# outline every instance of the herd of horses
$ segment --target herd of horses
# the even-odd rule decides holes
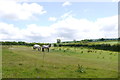
[[[33,47],[34,50],[38,49],[38,51],[41,51],[42,48],[42,52],[44,52],[46,48],[49,53],[49,48],[51,47],[51,43],[50,45],[42,45],[42,46],[35,44]]]

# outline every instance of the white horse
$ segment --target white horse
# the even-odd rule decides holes
[[[38,49],[39,52],[41,50],[41,46],[36,44],[33,46],[34,51],[36,49]]]
[[[49,53],[49,47],[50,49],[51,45],[42,45],[42,52],[44,52],[44,49],[47,49]]]

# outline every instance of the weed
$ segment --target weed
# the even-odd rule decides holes
[[[92,50],[88,50],[87,52],[90,53],[88,52],[92,52]]]
[[[66,52],[66,50],[62,51],[65,52]]]
[[[38,73],[41,71],[37,68],[35,68],[35,71]]]
[[[66,69],[66,67],[63,67],[63,69]]]
[[[61,50],[61,48],[58,49]]]
[[[104,60],[104,57],[103,58]]]
[[[44,65],[41,65],[41,67],[44,67]]]
[[[108,54],[111,55],[112,55],[112,53]]]
[[[19,63],[19,65],[24,65],[21,63]]]
[[[68,50],[69,50],[69,48],[65,49]]]
[[[80,52],[83,53],[83,51]]]
[[[86,73],[85,69],[81,64],[81,67],[78,63],[78,67],[77,72],[84,73]]]

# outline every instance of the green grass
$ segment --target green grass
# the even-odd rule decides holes
[[[2,65],[3,73],[2,71],[3,78],[117,78],[118,74],[118,54],[117,52],[98,50],[85,48],[79,47],[80,48],[68,47],[59,47],[51,48],[49,53],[47,52],[43,52],[32,50],[32,47],[20,46],[7,47],[3,46],[2,51]],[[81,70],[78,65],[79,64],[83,68],[85,72],[83,73],[79,70]],[[90,51],[92,52],[89,52]]]
[[[0,79],[2,79],[2,45],[0,45]]]
[[[99,42],[92,42],[90,43],[97,44],[108,44],[112,45],[119,44],[119,42],[117,41],[101,41]]]

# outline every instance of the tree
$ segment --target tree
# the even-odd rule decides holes
[[[98,40],[103,41],[106,39],[102,38]]]
[[[75,39],[72,41],[76,43],[76,40]]]
[[[61,43],[61,40],[59,39],[57,39],[57,43]]]
[[[27,43],[20,41],[19,40],[18,45],[25,45]]]
[[[119,36],[118,41],[120,41],[120,37]]]

